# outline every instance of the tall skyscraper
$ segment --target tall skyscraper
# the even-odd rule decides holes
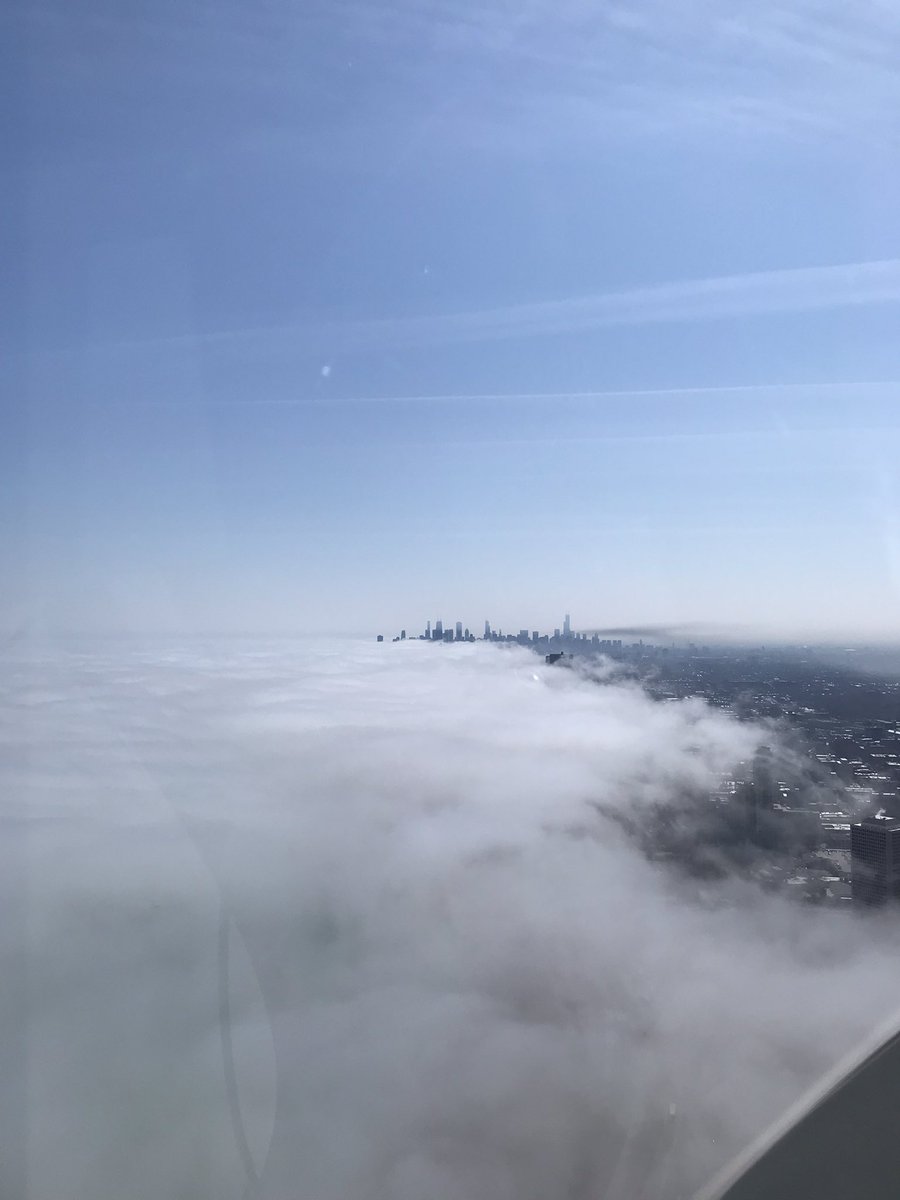
[[[427,622],[425,634],[426,639],[431,640],[431,623],[430,618]]]
[[[443,640],[443,629],[442,620],[438,619],[435,624],[434,635],[434,640]]]
[[[878,816],[851,825],[851,873],[853,901],[858,904],[871,905],[882,905],[890,901],[900,901],[900,818]]]
[[[490,640],[491,636],[491,629],[489,621],[485,619],[484,628],[484,636],[485,640]]]
[[[461,621],[457,621],[455,627],[455,640],[462,640],[462,634],[463,630]]]
[[[570,616],[567,612],[564,619],[563,630],[563,636],[569,637],[571,633]]]
[[[756,805],[760,808],[771,809],[779,796],[779,791],[775,774],[774,762],[771,747],[763,745],[758,748],[754,757],[752,773],[754,798]]]
[[[744,806],[747,834],[751,841],[756,841],[765,834],[767,827],[766,813],[770,813],[780,794],[777,786],[772,751],[770,747],[764,745],[758,748],[748,769],[744,768],[741,779],[737,787],[736,796]]]

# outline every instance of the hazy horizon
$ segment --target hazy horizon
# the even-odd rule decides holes
[[[265,642],[269,640],[323,642],[370,642],[382,635],[387,645],[405,631],[407,639],[419,639],[428,620],[433,624],[438,617],[432,616],[419,623],[395,621],[365,627],[306,629],[299,626],[279,628],[161,628],[107,627],[103,629],[52,627],[31,620],[5,632],[4,643],[8,649],[18,645],[38,647],[80,642],[88,645],[114,641],[134,644],[163,642],[230,641]],[[816,651],[883,651],[888,654],[900,651],[900,637],[839,630],[773,630],[760,627],[716,624],[650,625],[573,625],[572,633],[603,638],[618,638],[630,642],[640,640],[675,647],[687,647],[690,643],[724,649],[794,649],[806,647]],[[490,621],[492,630],[516,636],[522,628],[550,635],[563,624],[561,617],[553,624],[515,619],[506,623]],[[482,639],[484,620],[468,622],[460,617],[461,624],[478,640]],[[456,619],[442,619],[445,628],[455,628]]]

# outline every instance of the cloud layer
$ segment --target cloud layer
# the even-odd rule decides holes
[[[308,1196],[323,1200],[479,1200],[688,1196],[892,1009],[897,939],[882,928],[784,906],[731,884],[704,896],[644,860],[596,805],[626,808],[708,786],[763,735],[697,703],[655,704],[633,685],[546,667],[526,651],[464,646],[226,643],[201,647],[107,648],[9,660],[4,682],[4,884],[9,915],[4,967],[27,956],[27,1057],[17,1063],[27,1099],[28,1146],[6,1146],[4,1192],[20,1166],[34,1196]]]

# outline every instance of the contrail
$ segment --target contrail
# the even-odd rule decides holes
[[[665,282],[627,289],[431,315],[383,317],[343,322],[293,321],[267,326],[246,326],[128,342],[119,345],[147,345],[291,340],[301,352],[346,353],[396,346],[421,346],[582,332],[597,328],[718,319],[730,317],[813,311],[900,301],[900,258],[822,266],[779,269]]]
[[[449,404],[602,402],[623,399],[656,399],[687,400],[694,398],[770,396],[774,399],[797,400],[804,394],[819,395],[869,392],[874,399],[882,392],[888,398],[900,388],[899,380],[854,380],[842,382],[803,381],[641,388],[489,392],[435,392],[404,394],[370,394],[332,395],[328,394],[222,399],[214,396],[166,398],[147,400],[128,400],[128,406],[174,406],[200,403],[236,407],[287,407],[357,405],[435,405]],[[91,402],[103,406],[118,402],[100,398]]]

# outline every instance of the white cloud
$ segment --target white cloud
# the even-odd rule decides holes
[[[377,47],[411,51],[399,61],[434,69],[435,63],[462,65],[478,79],[478,68],[502,70],[511,104],[499,122],[499,111],[479,93],[480,113],[470,109],[462,93],[451,92],[457,117],[496,126],[487,139],[506,136],[524,97],[529,120],[522,145],[582,138],[664,130],[711,129],[753,131],[778,139],[839,134],[857,139],[893,137],[888,111],[897,98],[895,62],[900,40],[900,17],[895,7],[871,1],[849,7],[830,0],[764,0],[750,9],[731,0],[689,4],[655,0],[597,6],[574,0],[552,4],[544,0],[512,7],[502,0],[471,6],[437,6],[409,0],[371,5],[348,0],[340,8],[349,29]]]
[[[703,786],[761,736],[698,703],[658,705],[622,681],[600,685],[542,664],[526,651],[476,647],[287,643],[90,650],[9,663],[3,686],[4,879],[28,846],[29,1130],[34,1195],[242,1196],[249,1161],[265,1197],[503,1200],[582,1195],[672,1197],[698,1185],[894,1005],[896,937],[729,888],[706,904],[644,860],[592,803],[629,808],[687,785]],[[223,1024],[219,930],[223,913],[230,929],[229,1021]],[[229,1035],[236,1087],[228,1087]]]
[[[830,0],[762,0],[750,9],[734,0],[708,0],[693,4],[653,0],[598,5],[579,0],[445,4],[415,0],[334,0],[326,4],[273,3],[251,13],[231,1],[209,12],[199,5],[186,5],[175,20],[152,5],[125,17],[92,3],[80,15],[81,26],[106,35],[112,55],[131,55],[139,38],[140,53],[179,83],[198,80],[251,93],[270,92],[286,101],[308,83],[309,71],[298,82],[297,57],[309,47],[324,70],[317,86],[346,102],[348,64],[363,73],[376,63],[385,110],[376,124],[383,130],[437,121],[445,138],[543,153],[563,143],[664,132],[690,135],[694,130],[749,133],[780,139],[840,138],[893,143],[898,87],[895,64],[900,43],[900,15],[894,5],[865,0],[851,6]],[[75,21],[65,6],[52,2],[35,8],[38,27],[65,64],[62,48],[70,44]],[[284,126],[296,137],[296,119],[287,119]],[[369,118],[351,103],[353,120]]]
[[[289,323],[277,326],[237,328],[212,333],[163,339],[167,344],[203,342],[210,345],[231,343],[272,353],[280,347],[293,353],[315,353],[324,347],[336,354],[378,350],[393,346],[429,346],[583,332],[599,328],[814,311],[897,302],[900,298],[900,258],[812,267],[789,268],[665,282],[629,289],[422,317],[394,317],[337,323]],[[137,345],[158,346],[159,339]]]
[[[595,328],[650,323],[724,318],[738,316],[815,310],[900,301],[900,259],[819,267],[787,269],[679,281],[613,292],[436,317],[371,323],[379,345],[384,340],[448,342],[578,332]],[[347,333],[352,343],[354,327],[347,326]]]

